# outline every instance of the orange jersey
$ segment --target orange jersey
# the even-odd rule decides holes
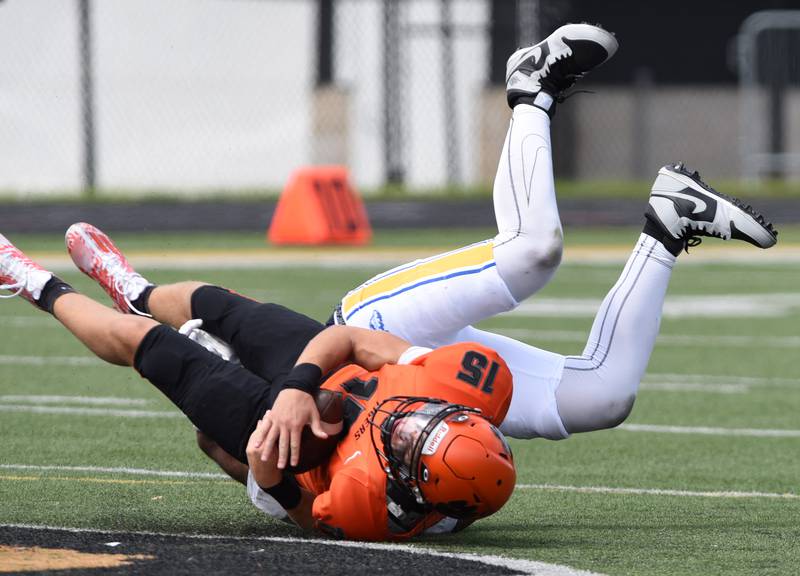
[[[410,396],[431,397],[480,409],[484,417],[498,426],[508,410],[512,394],[512,376],[505,363],[494,350],[476,343],[459,343],[434,350],[405,365],[386,365],[373,373],[355,365],[349,365],[337,371],[323,384],[323,388],[344,393],[345,434],[340,441],[335,452],[326,464],[297,476],[300,485],[316,494],[312,512],[318,528],[331,534],[349,539],[372,540],[405,539],[416,535],[443,518],[440,513],[423,511],[407,499],[394,483],[389,481],[376,454],[372,441],[370,417],[380,403],[393,396]],[[379,426],[385,416],[377,415],[375,422]]]

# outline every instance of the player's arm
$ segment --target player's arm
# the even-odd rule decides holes
[[[277,467],[282,470],[289,463],[294,466],[299,462],[301,433],[307,424],[318,438],[326,438],[327,434],[323,431],[313,395],[323,375],[346,363],[355,363],[369,370],[375,370],[386,364],[396,363],[411,346],[407,341],[385,332],[345,326],[331,326],[321,332],[310,341],[300,355],[294,368],[284,383],[284,388],[277,396],[272,408],[264,417],[267,433],[259,447],[262,460],[268,460],[276,445],[278,453]]]
[[[343,364],[352,362],[368,370],[376,370],[386,364],[394,364],[412,344],[387,332],[347,326],[330,326],[311,340],[298,358],[297,364],[310,363],[319,367],[324,374]]]
[[[261,460],[257,446],[264,434],[265,421],[261,420],[258,424],[255,431],[251,434],[246,451],[250,472],[259,488],[274,498],[295,524],[304,530],[309,531],[314,528],[314,519],[312,515],[312,507],[315,497],[311,492],[300,487],[292,475],[285,473],[277,467],[277,453],[273,453],[272,457],[266,461]]]

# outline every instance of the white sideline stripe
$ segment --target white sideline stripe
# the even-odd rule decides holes
[[[0,355],[0,365],[31,365],[35,366],[54,365],[79,366],[103,366],[110,365],[97,358],[86,356],[28,356],[6,355]]]
[[[148,404],[148,400],[139,398],[96,397],[82,396],[49,395],[0,395],[0,403],[8,402],[12,403],[15,402],[35,404],[77,404],[100,405],[140,406]]]
[[[733,428],[697,427],[681,426],[659,425],[636,424],[622,424],[616,428],[631,432],[669,433],[678,434],[689,434],[735,436],[762,437],[800,437],[800,430],[778,429],[755,429],[745,428],[741,429]]]
[[[615,494],[648,495],[715,498],[757,498],[788,499],[792,500],[800,499],[800,494],[788,493],[776,493],[752,491],[695,491],[664,489],[624,488],[596,486],[581,486],[538,484],[517,484],[516,489],[522,489],[590,493]]]
[[[157,411],[91,408],[46,406],[30,405],[0,404],[0,412],[18,412],[44,414],[61,414],[91,416],[111,416],[133,418],[179,418],[186,417],[180,412],[174,411]]]
[[[472,561],[510,569],[520,574],[534,576],[604,576],[599,573],[574,569],[570,567],[542,562],[491,555],[445,552],[409,544],[397,544],[366,542],[343,541],[327,539],[283,537],[251,537],[197,534],[189,534],[143,531],[129,531],[75,528],[44,525],[2,523],[0,527],[18,529],[45,530],[55,530],[73,533],[97,533],[101,534],[172,537],[202,540],[224,540],[269,542],[293,544],[307,544],[365,549],[392,552],[401,552],[413,554]]]
[[[800,499],[800,494],[751,491],[693,491],[681,490],[619,487],[562,485],[544,484],[517,484],[516,488],[520,489],[622,494],[661,495],[689,497],[730,498],[775,498]],[[174,478],[205,479],[230,479],[226,474],[211,472],[174,471],[119,467],[73,466],[12,464],[0,464],[0,469],[67,472],[82,472],[135,475]]]
[[[297,267],[353,268],[396,265],[424,258],[454,248],[451,246],[342,249],[327,248],[323,251],[317,249],[265,250],[255,249],[195,251],[157,251],[135,250],[126,252],[127,259],[138,269],[145,270],[205,269],[216,270],[225,268],[262,269]],[[794,244],[777,246],[767,251],[760,251],[754,258],[752,248],[731,243],[714,245],[710,243],[687,258],[680,266],[702,265],[709,263],[734,263],[738,266],[757,266],[800,262],[800,247]],[[627,262],[636,236],[632,236],[630,244],[608,245],[599,247],[595,245],[572,245],[565,248],[563,261],[568,263],[596,266],[616,265]],[[47,269],[55,272],[76,270],[67,254],[56,252],[34,252],[27,253],[34,260]]]
[[[663,346],[730,347],[769,348],[793,348],[800,347],[800,337],[794,336],[779,337],[738,335],[702,335],[660,334],[657,339],[657,344]],[[536,330],[521,328],[498,328],[493,331],[507,336],[522,339],[555,341],[564,342],[587,342],[588,332],[578,331],[544,330]]]

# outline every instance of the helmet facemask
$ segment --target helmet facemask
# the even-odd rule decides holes
[[[390,479],[394,480],[414,497],[419,504],[428,504],[419,485],[427,481],[428,470],[420,461],[424,454],[435,452],[438,445],[447,433],[447,425],[445,421],[452,415],[458,414],[457,419],[468,419],[468,413],[481,414],[480,410],[460,405],[449,403],[439,399],[420,397],[390,397],[377,406],[370,418],[372,443],[381,464]]]

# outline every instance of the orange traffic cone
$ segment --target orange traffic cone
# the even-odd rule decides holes
[[[371,229],[363,203],[349,183],[348,170],[342,166],[303,167],[293,173],[278,202],[268,233],[268,239],[276,244],[366,244],[371,238]]]

